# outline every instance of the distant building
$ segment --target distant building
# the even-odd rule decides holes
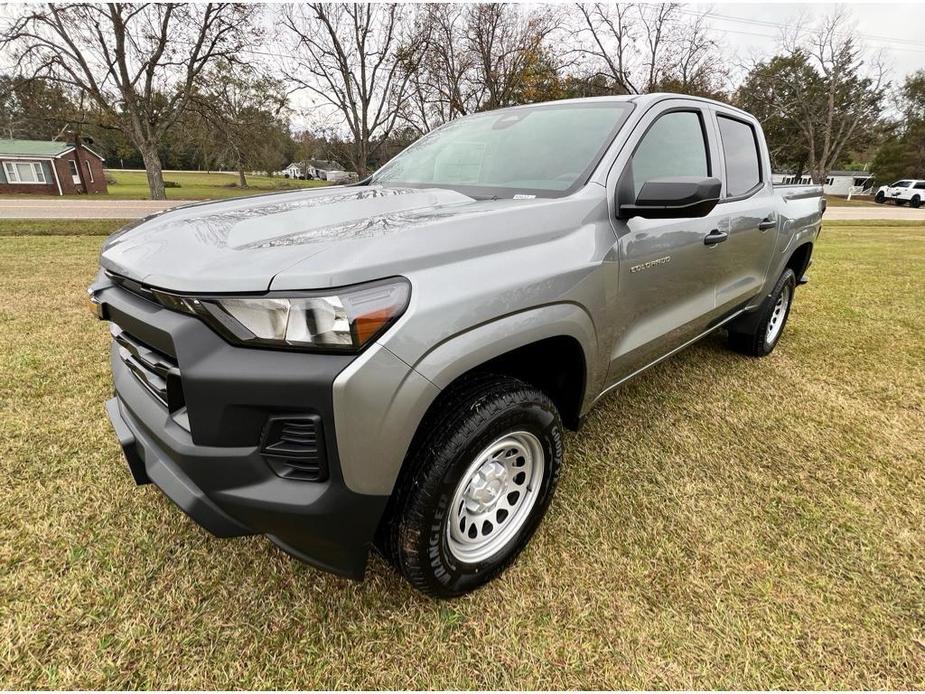
[[[293,162],[284,169],[276,173],[287,178],[293,178],[298,179],[303,177],[303,170],[300,164]]]
[[[874,175],[865,171],[852,171],[832,170],[823,185],[823,194],[846,197],[850,194],[857,195],[871,188],[874,182]],[[812,177],[808,175],[798,177],[793,175],[773,173],[771,182],[779,184],[794,184],[807,185],[812,184]]]
[[[355,173],[344,171],[342,167],[334,161],[314,159],[310,159],[305,161],[292,163],[277,173],[287,178],[322,180],[338,183],[358,180]]]
[[[72,143],[53,141],[0,139],[0,193],[28,193],[58,195],[82,193],[83,189],[79,172],[83,174],[88,193],[106,193],[108,189],[103,166],[104,158],[83,145],[78,153]]]

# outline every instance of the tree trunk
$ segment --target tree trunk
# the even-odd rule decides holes
[[[367,177],[367,170],[368,148],[364,142],[356,142],[354,146],[356,172],[360,181]]]
[[[163,178],[161,160],[155,146],[147,146],[139,147],[142,155],[149,187],[150,199],[155,200],[165,200],[166,196],[165,187]]]
[[[245,174],[244,168],[239,166],[238,172],[239,176],[239,188],[247,188],[247,182]]]

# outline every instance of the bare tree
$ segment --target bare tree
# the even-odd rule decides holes
[[[806,130],[810,159],[808,163],[815,183],[822,183],[848,144],[852,141],[859,130],[874,124],[881,113],[885,88],[883,66],[877,58],[865,75],[865,57],[857,37],[849,25],[849,17],[842,11],[837,11],[824,20],[808,39],[808,53],[822,77],[820,94],[813,101],[817,102],[816,118],[811,118],[806,104],[791,104],[793,108],[802,109],[809,125]]]
[[[14,51],[19,70],[59,83],[92,99],[101,114],[131,140],[143,156],[152,200],[166,198],[158,149],[167,131],[184,112],[205,68],[219,56],[233,61],[246,43],[253,7],[219,4],[51,4],[28,7],[5,29],[1,45]]]
[[[284,16],[285,27],[292,33],[299,53],[295,69],[287,76],[299,86],[311,92],[342,115],[352,137],[350,162],[361,179],[367,175],[368,162],[394,130],[399,114],[409,97],[410,76],[416,71],[420,47],[404,41],[404,32],[409,28],[407,9],[399,4],[340,4],[312,3],[287,6]]]
[[[578,9],[584,24],[579,31],[588,31],[592,42],[591,47],[576,49],[580,53],[586,54],[603,62],[606,70],[620,92],[630,94],[640,93],[640,88],[636,84],[632,60],[635,41],[634,25],[629,13],[637,11],[632,6],[625,4],[608,5],[596,4],[592,5],[578,4]]]
[[[511,105],[528,72],[541,56],[546,38],[557,27],[557,16],[549,10],[538,11],[524,15],[519,12],[516,6],[498,3],[483,3],[470,6],[466,42],[474,57],[475,110],[490,109]]]
[[[666,90],[695,94],[716,95],[727,74],[719,57],[716,42],[711,38],[702,14],[691,17],[678,3],[650,4],[599,4],[579,4],[577,34],[582,40],[574,52],[591,61],[591,75],[603,75],[612,81],[615,92],[632,94]]]
[[[417,21],[417,31],[409,38],[423,48],[423,54],[417,69],[410,74],[411,97],[408,108],[403,114],[406,120],[421,132],[426,132],[436,126],[468,113],[471,107],[470,96],[473,56],[463,43],[466,27],[466,6],[446,3],[423,5]]]
[[[413,39],[425,49],[417,72],[411,75],[412,96],[403,116],[422,132],[454,118],[475,112],[542,98],[556,98],[542,83],[543,79],[555,82],[562,67],[560,57],[549,39],[560,24],[559,10],[544,8],[525,10],[518,5],[484,3],[467,5],[449,4],[423,5],[419,19],[420,31]]]
[[[868,59],[845,11],[837,11],[812,28],[787,32],[782,41],[782,54],[753,66],[738,97],[743,106],[753,108],[769,126],[769,141],[773,133],[781,133],[780,142],[772,143],[772,149],[791,150],[795,143],[815,183],[822,183],[848,149],[866,146],[873,135],[883,106],[886,89],[883,66],[877,56]]]

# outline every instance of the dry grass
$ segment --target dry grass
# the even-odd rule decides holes
[[[866,196],[856,197],[849,200],[845,197],[830,195],[825,195],[829,207],[865,207],[880,206],[874,202],[872,197]]]
[[[363,585],[347,582],[299,565],[259,538],[220,542],[199,530],[152,487],[134,488],[101,407],[111,388],[105,357],[107,332],[87,310],[84,289],[94,273],[99,237],[0,238],[0,484],[0,688],[578,687],[921,688],[925,679],[925,227],[830,225],[822,235],[809,285],[801,289],[783,342],[768,360],[750,360],[726,352],[717,336],[656,367],[598,407],[580,434],[568,436],[564,478],[549,515],[529,550],[501,580],[468,598],[439,605],[416,595],[376,558]]]
[[[0,219],[0,237],[5,236],[107,236],[132,220],[121,219]]]

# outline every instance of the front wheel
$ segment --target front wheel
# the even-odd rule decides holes
[[[436,416],[425,422],[423,434],[406,462],[407,469],[401,478],[381,539],[386,555],[417,590],[436,598],[457,597],[478,588],[502,573],[524,548],[541,521],[550,502],[558,480],[562,456],[562,424],[556,407],[545,393],[515,378],[487,375],[472,380],[445,397]]]
[[[788,319],[796,285],[796,277],[794,271],[788,268],[784,271],[769,296],[758,310],[757,320],[752,316],[746,316],[742,322],[732,324],[729,329],[729,346],[734,350],[750,356],[765,356],[771,353],[779,340]]]
[[[885,195],[882,191],[878,191],[874,197],[874,201],[878,204],[883,204],[885,201]]]

